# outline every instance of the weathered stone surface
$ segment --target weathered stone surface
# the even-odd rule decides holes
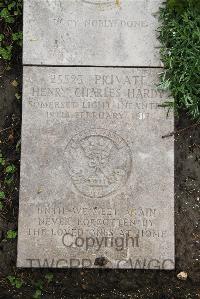
[[[87,65],[110,66],[160,66],[159,53],[159,44],[156,38],[156,29],[158,25],[158,21],[155,15],[163,1],[161,0],[24,0],[24,64],[68,65]]]
[[[158,69],[135,68],[55,67],[24,67],[21,177],[19,224],[18,267],[92,267],[166,269],[172,269],[174,258],[174,163],[174,151],[172,138],[161,138],[173,130],[173,116],[166,117],[166,111],[158,105],[165,101],[166,95],[156,90],[154,85],[157,80]]]

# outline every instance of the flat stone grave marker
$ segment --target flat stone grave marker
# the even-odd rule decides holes
[[[172,139],[161,137],[173,130],[173,115],[167,115],[167,111],[159,106],[169,97],[155,88],[160,69],[134,68],[69,67],[24,67],[21,175],[19,218],[18,267],[90,267],[149,269],[174,269],[174,149]],[[84,12],[88,4],[82,3]],[[89,5],[87,11],[94,8]]]
[[[158,24],[158,19],[155,15],[163,1],[161,0],[24,0],[24,33],[23,60],[24,64],[65,65],[86,65],[109,66],[160,66],[159,53],[159,43],[156,37],[156,31]]]

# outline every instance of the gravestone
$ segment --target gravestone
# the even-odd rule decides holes
[[[158,1],[89,1],[62,1],[31,1],[25,0],[25,40],[24,63],[31,65],[24,66],[21,172],[18,245],[18,267],[31,267],[58,268],[67,267],[155,269],[174,269],[174,146],[171,138],[161,138],[174,129],[173,113],[168,113],[161,105],[169,96],[156,88],[162,68],[148,67],[144,66],[159,66],[159,61],[154,46],[156,42],[154,28],[156,23],[152,14],[158,7]],[[98,20],[133,20],[142,21],[142,9],[146,21],[150,27],[134,29],[136,34],[129,28],[116,27],[106,28],[80,27],[92,18]],[[64,31],[63,22],[68,22],[69,18],[79,21],[79,30]],[[125,45],[127,55],[122,57],[115,43],[119,36]],[[53,20],[62,16],[62,22],[53,25]],[[52,41],[57,40],[58,49],[54,52]],[[38,38],[30,43],[30,34]],[[63,32],[67,34],[62,38],[56,35]],[[129,68],[115,67],[118,65],[129,65]],[[113,65],[113,67],[103,67],[99,65]],[[37,31],[40,25],[41,29],[39,36]],[[106,37],[109,43],[106,49]],[[133,44],[133,53],[129,46]],[[81,65],[71,67],[70,64]],[[145,41],[149,48],[144,47]],[[149,35],[146,40],[147,30]]]
[[[158,105],[165,100],[167,96],[155,89],[159,69],[131,68],[100,68],[26,67],[24,73],[23,131],[22,142],[21,185],[18,266],[45,266],[45,259],[51,267],[70,266],[79,262],[79,266],[84,266],[84,260],[91,267],[95,267],[95,260],[101,257],[107,258],[109,267],[130,267],[130,261],[140,267],[146,260],[146,266],[152,268],[160,266],[167,260],[173,260],[174,245],[173,216],[173,144],[169,138],[161,139],[163,135],[173,130],[173,117],[166,118],[166,111]],[[172,267],[172,263],[165,263],[165,267]]]
[[[25,0],[24,3],[24,64],[65,65],[74,65],[141,66],[160,66],[159,54],[159,44],[156,38],[156,30],[158,23],[156,16],[159,6],[164,1],[160,0],[33,0]]]

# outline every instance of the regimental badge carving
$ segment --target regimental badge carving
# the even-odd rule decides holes
[[[87,197],[100,198],[110,195],[120,189],[127,181],[130,175],[132,164],[132,160],[130,148],[124,139],[117,134],[109,130],[101,129],[92,129],[80,132],[73,137],[68,144],[65,150],[65,154],[67,161],[67,166],[68,172],[74,185],[79,192]]]
[[[106,4],[104,5],[113,4],[114,1],[117,1],[115,0],[82,0],[82,2],[95,5],[101,4],[103,5]]]
[[[108,8],[115,7],[119,5],[119,0],[82,0],[83,3],[88,4],[93,6],[95,5],[99,7],[100,8]]]

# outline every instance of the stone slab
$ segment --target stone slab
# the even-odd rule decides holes
[[[174,129],[173,115],[167,115],[167,111],[159,106],[167,99],[167,95],[160,92],[155,87],[160,69],[136,68],[69,67],[28,67],[24,68],[21,174],[19,221],[18,267],[106,267],[111,268],[174,269],[174,147],[172,138],[161,138]]]
[[[23,59],[23,64],[66,65],[121,66],[160,66],[159,51],[159,43],[156,37],[156,30],[158,26],[158,21],[155,15],[164,0],[24,0],[24,36]]]

